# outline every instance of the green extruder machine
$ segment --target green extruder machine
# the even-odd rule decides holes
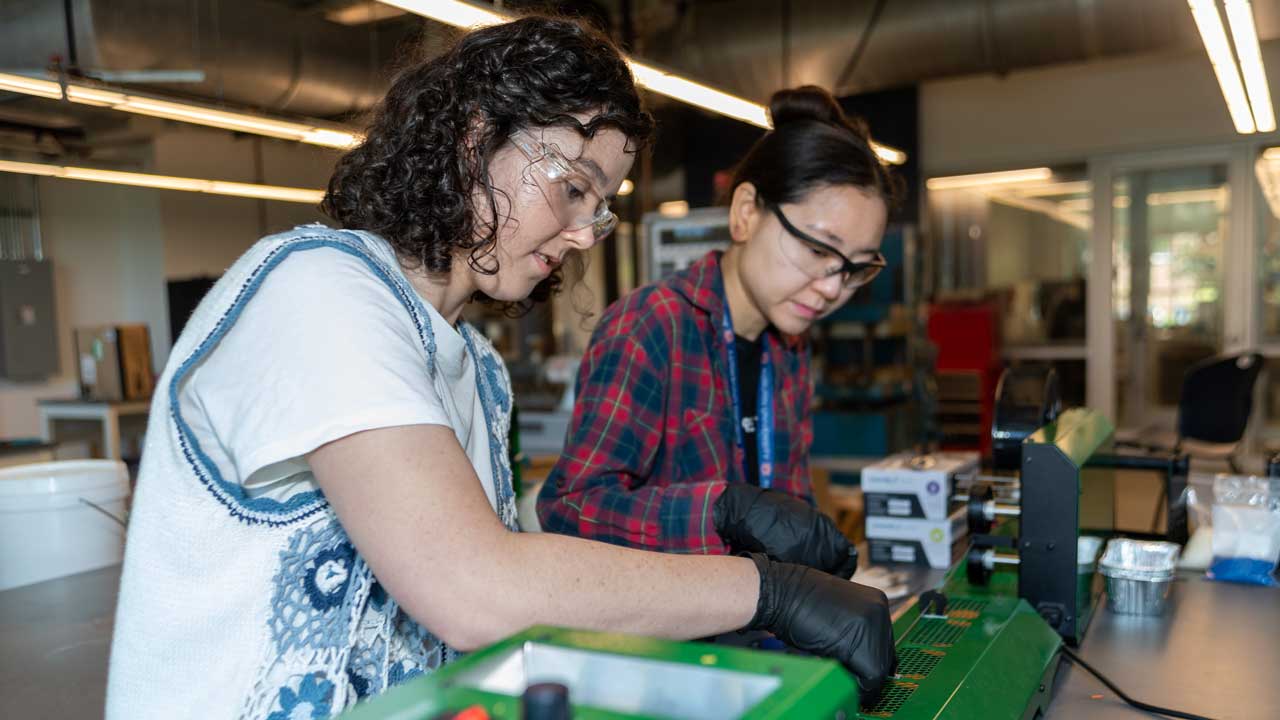
[[[1037,718],[1045,712],[1058,668],[1062,643],[1078,644],[1099,600],[1090,559],[1077,559],[1082,469],[1109,439],[1113,430],[1105,418],[1089,410],[1069,410],[1021,441],[1020,493],[1016,499],[997,499],[990,488],[974,487],[966,499],[974,544],[938,590],[928,592],[894,621],[899,668],[874,706],[860,706],[856,683],[837,662],[814,657],[706,643],[678,643],[647,638],[535,627],[352,709],[349,719],[537,718],[521,704],[527,687],[556,682],[568,689],[569,712],[547,716],[586,720],[668,718],[687,720],[814,718],[922,720],[929,718]]]

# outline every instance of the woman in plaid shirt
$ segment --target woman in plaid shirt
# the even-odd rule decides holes
[[[849,577],[857,556],[832,522],[811,507],[807,457],[811,441],[809,347],[804,335],[817,320],[837,309],[886,265],[879,248],[895,184],[872,150],[866,129],[846,117],[828,91],[811,86],[777,92],[770,103],[774,129],[759,140],[740,163],[732,180],[729,226],[733,243],[725,253],[712,252],[687,269],[631,293],[606,309],[579,370],[576,405],[564,452],[539,494],[538,514],[545,530],[641,548],[682,553],[757,552]]]

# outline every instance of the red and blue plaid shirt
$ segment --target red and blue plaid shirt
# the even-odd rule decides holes
[[[719,252],[713,252],[667,279],[639,288],[606,309],[582,362],[577,381],[576,404],[563,453],[540,492],[537,509],[543,530],[651,550],[690,553],[724,553],[728,550],[714,528],[713,506],[728,482],[744,482],[744,452],[737,444],[727,368],[728,350],[720,331],[725,305]],[[811,398],[807,342],[800,337],[784,336],[769,328],[775,395],[775,463],[773,488],[811,501],[807,457],[812,438],[809,409]]]

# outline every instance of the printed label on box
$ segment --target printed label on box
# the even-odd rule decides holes
[[[913,506],[909,500],[896,498],[889,498],[887,505],[888,514],[895,516],[910,516],[912,512]]]
[[[904,453],[888,457],[864,469],[861,474],[861,485],[866,503],[867,516],[875,515],[943,520],[949,515],[950,499],[956,475],[972,472],[977,468],[977,453],[942,453],[924,456]],[[909,500],[911,504],[910,512],[903,512],[901,503],[893,502],[887,498]]]
[[[900,518],[884,516],[867,516],[865,529],[873,562],[912,562],[938,568],[949,568],[962,544],[961,540],[968,534],[965,512],[959,509],[950,517],[939,521],[915,518]],[[912,560],[906,560],[907,553],[911,554]]]

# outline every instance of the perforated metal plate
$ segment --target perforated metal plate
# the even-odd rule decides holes
[[[877,703],[862,714],[866,716],[881,718],[887,718],[892,717],[919,687],[915,682],[900,680],[891,680],[885,687]]]
[[[898,677],[909,680],[924,680],[946,654],[941,650],[913,647],[907,647],[898,649]]]
[[[905,640],[906,644],[924,645],[938,647],[949,647],[958,642],[972,623],[967,620],[931,618],[921,618]]]
[[[957,598],[950,601],[948,605],[948,616],[955,619],[971,619],[977,617],[988,604],[985,600],[966,598]]]

